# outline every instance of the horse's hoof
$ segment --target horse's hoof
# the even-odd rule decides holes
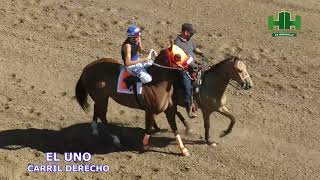
[[[92,133],[92,135],[97,136],[99,136],[99,132],[97,130],[93,130]]]
[[[195,114],[188,114],[188,117],[191,119],[193,119],[197,117],[197,115]]]
[[[183,148],[182,151],[182,155],[185,156],[190,156],[191,155],[187,148]]]
[[[224,137],[230,133],[231,133],[231,130],[229,131],[224,130],[224,132],[223,130],[219,137],[221,138]]]
[[[187,128],[185,131],[185,134],[188,135],[192,135],[193,134],[193,130],[191,128]]]
[[[185,157],[192,155],[188,152],[184,153],[182,153],[183,156],[187,156]]]
[[[221,138],[225,136],[226,136],[226,131],[222,131],[219,136]]]
[[[111,135],[113,139],[113,145],[117,147],[117,148],[121,148],[121,144],[120,140],[117,136],[113,135]]]
[[[119,143],[113,142],[113,144],[116,148],[120,149],[118,148],[121,148],[121,143]]]
[[[143,150],[144,152],[149,150],[150,148],[150,146],[148,145],[143,145]]]
[[[161,130],[160,128],[156,128],[155,130],[154,128],[154,133],[158,133],[162,131]]]
[[[215,147],[217,146],[217,143],[214,141],[208,141],[206,142],[208,146]]]

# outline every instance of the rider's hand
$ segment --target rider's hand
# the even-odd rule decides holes
[[[142,59],[142,62],[149,62],[151,60],[149,58],[146,58]]]
[[[202,57],[205,57],[205,54],[202,52],[201,52],[198,54]]]
[[[142,41],[140,35],[138,38],[138,42],[137,42],[140,47],[142,48]]]
[[[183,71],[187,72],[189,68],[189,66],[182,66],[180,67],[184,70]]]

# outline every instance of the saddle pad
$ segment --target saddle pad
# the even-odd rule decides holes
[[[124,68],[126,67],[122,67],[122,68],[119,74],[117,86],[117,91],[118,93],[133,94],[133,87],[127,87],[127,86],[124,80],[126,80],[124,79],[130,76],[133,76]],[[142,84],[143,83],[139,82],[137,84],[137,94],[141,94],[142,90]]]

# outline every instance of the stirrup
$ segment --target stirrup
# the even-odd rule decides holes
[[[189,118],[194,118],[198,116],[193,112],[193,108],[191,107],[189,111],[187,113]]]
[[[191,112],[188,113],[188,117],[191,118],[196,118],[198,116],[196,114],[191,111]]]

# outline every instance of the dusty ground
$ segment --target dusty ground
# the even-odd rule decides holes
[[[138,0],[134,1],[96,0],[31,0],[27,1],[9,0],[1,0],[0,7],[0,144],[0,179],[170,179],[320,179],[320,122],[320,81],[319,77],[320,63],[320,1],[258,0],[205,0],[201,1],[181,0]],[[125,30],[129,24],[137,24],[143,27],[144,44],[148,48],[161,49],[169,38],[178,35],[182,22],[193,22],[199,33],[193,37],[213,63],[219,62],[226,53],[236,54],[246,58],[245,62],[255,84],[254,88],[248,92],[228,88],[229,108],[237,118],[237,123],[231,135],[222,139],[217,136],[227,126],[228,120],[219,115],[212,115],[211,121],[214,125],[212,134],[219,143],[218,147],[213,148],[203,144],[204,131],[201,117],[191,121],[195,133],[191,136],[182,135],[193,156],[187,157],[180,157],[171,131],[154,135],[151,141],[153,151],[141,154],[136,149],[142,137],[144,123],[143,112],[122,107],[111,100],[109,107],[108,120],[116,124],[111,128],[122,140],[125,148],[119,149],[112,146],[109,139],[103,134],[98,138],[90,136],[90,126],[92,111],[88,114],[84,113],[73,98],[75,84],[84,66],[98,57],[110,57],[120,59],[120,46],[125,37]],[[27,164],[46,164],[45,153],[53,151],[61,153],[68,151],[88,151],[94,153],[92,164],[108,164],[111,168],[109,173],[27,173]],[[295,15],[302,15],[302,29],[295,38],[282,37],[272,38],[271,33],[267,28],[267,16],[276,15],[279,10],[289,10]],[[170,128],[162,114],[158,119],[159,125],[164,129]],[[179,129],[184,130],[180,122]]]

